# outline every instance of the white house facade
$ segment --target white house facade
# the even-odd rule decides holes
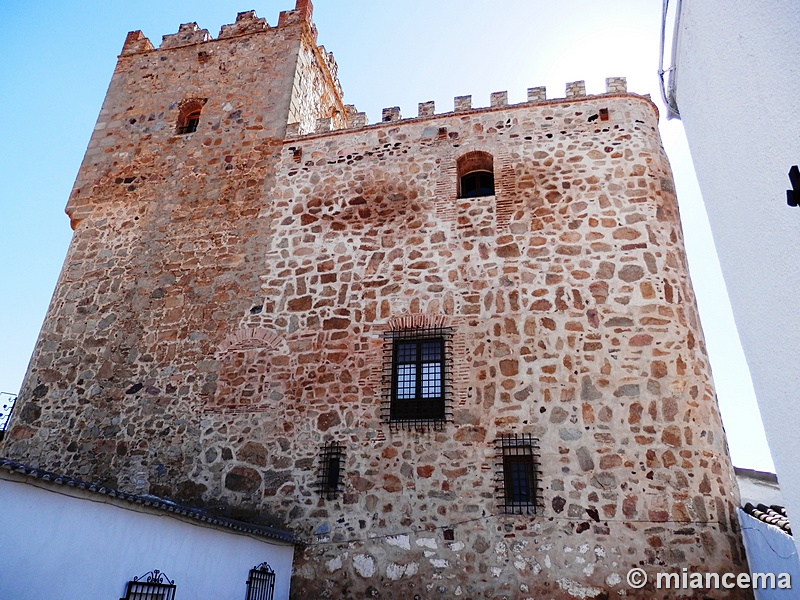
[[[130,495],[32,469],[5,459],[0,459],[0,505],[3,509],[3,525],[0,529],[0,547],[3,553],[3,575],[0,579],[0,598],[18,600],[111,600],[130,598],[173,598],[177,600],[208,600],[231,599],[284,600],[288,598],[294,547],[290,536],[282,531],[211,516],[158,498]]]
[[[675,13],[672,64],[665,93],[671,116],[679,116],[683,123],[710,223],[739,334],[752,378],[771,452],[790,517],[800,516],[800,466],[795,458],[800,454],[800,412],[797,408],[800,385],[800,323],[797,294],[800,289],[800,208],[787,205],[790,167],[800,164],[800,120],[797,113],[800,102],[800,4],[795,0],[772,0],[763,3],[746,0],[665,0],[665,22]]]

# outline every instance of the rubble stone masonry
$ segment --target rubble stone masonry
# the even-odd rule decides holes
[[[302,0],[273,27],[248,12],[214,38],[190,23],[155,49],[139,31],[128,36],[67,208],[75,234],[1,452],[17,460],[136,493],[150,493],[232,514],[281,523],[308,544],[296,553],[294,598],[673,598],[674,592],[631,590],[624,579],[628,569],[739,572],[745,568],[734,512],[738,497],[690,283],[670,168],[657,131],[658,112],[648,98],[625,92],[624,79],[610,79],[608,93],[587,97],[581,81],[569,85],[566,99],[546,100],[543,88],[531,88],[528,103],[508,105],[505,93],[493,94],[490,108],[472,109],[470,97],[459,98],[458,110],[437,115],[432,103],[421,104],[418,118],[401,119],[398,111],[384,111],[385,122],[369,126],[354,108],[344,106],[332,56],[317,46],[309,2]],[[446,422],[412,425],[387,419],[392,334],[426,326],[448,331]],[[510,433],[538,439],[538,504],[524,514],[503,513],[503,470],[494,441]],[[459,199],[459,159],[475,152],[491,157],[495,194]],[[324,444],[342,447],[342,486],[334,498],[317,491]],[[195,132],[177,133],[176,126],[188,101],[202,108]],[[705,589],[698,597],[723,597]]]

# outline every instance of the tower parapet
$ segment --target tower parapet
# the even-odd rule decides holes
[[[121,55],[125,55],[153,51],[154,47],[148,38],[143,33],[141,30],[135,30],[128,33],[121,52]]]
[[[239,12],[234,23],[223,25],[217,37],[212,37],[207,29],[202,29],[196,22],[181,24],[177,33],[163,35],[161,45],[156,49],[150,40],[140,30],[129,32],[120,54],[120,58],[156,50],[169,50],[183,47],[216,42],[242,36],[268,32],[301,24],[305,27],[306,36],[317,55],[317,62],[327,70],[327,77],[339,97],[344,96],[338,77],[338,67],[334,55],[322,46],[316,46],[317,31],[312,19],[313,13],[313,6],[310,0],[297,0],[295,9],[280,12],[277,27],[271,27],[265,18],[259,18],[254,10]],[[209,45],[208,49],[198,49],[198,53],[209,53],[213,47]],[[344,119],[338,119],[337,123],[345,123]]]
[[[223,39],[240,35],[245,35],[264,31],[270,28],[266,19],[257,17],[256,12],[253,10],[238,13],[235,24],[223,25],[217,39]]]
[[[286,134],[288,138],[348,129],[356,129],[369,126],[425,118],[441,117],[449,114],[502,109],[508,107],[522,107],[543,104],[554,104],[591,99],[601,100],[607,97],[614,97],[622,94],[646,100],[658,115],[658,109],[651,101],[649,95],[640,95],[627,92],[626,77],[608,77],[606,81],[605,92],[597,94],[587,94],[584,80],[567,83],[564,98],[548,98],[545,86],[527,88],[527,102],[515,104],[508,104],[508,91],[493,92],[490,96],[490,105],[486,107],[474,107],[472,95],[455,96],[452,112],[436,112],[435,101],[422,102],[418,104],[418,113],[416,117],[403,118],[399,106],[383,108],[380,121],[372,124],[369,123],[366,113],[358,112],[353,105],[346,106],[346,118],[341,121],[331,120],[329,127],[326,121],[320,128],[320,124],[312,131],[303,131],[299,124],[290,123]]]
[[[207,29],[201,29],[195,21],[191,23],[181,24],[177,33],[173,34],[164,35],[159,49],[163,50],[188,45],[199,44],[209,41],[211,37]]]

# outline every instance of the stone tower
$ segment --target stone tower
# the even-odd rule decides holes
[[[582,81],[567,85],[566,99],[547,99],[544,88],[532,88],[525,103],[508,106],[506,92],[493,93],[490,108],[472,109],[470,96],[456,98],[454,111],[437,114],[433,103],[420,104],[417,118],[401,119],[398,109],[386,109],[377,125],[343,103],[334,58],[317,45],[309,0],[300,0],[272,26],[248,11],[213,39],[193,22],[164,38],[158,50],[138,31],[128,35],[67,208],[75,234],[2,450],[16,460],[134,492],[155,494],[228,514],[285,525],[307,544],[298,553],[293,586],[295,598],[554,598],[672,597],[649,587],[637,593],[624,582],[628,569],[738,572],[744,568],[734,511],[738,498],[688,274],[671,174],[657,131],[657,110],[647,97],[627,93],[624,80],[611,78],[605,94],[587,96]]]

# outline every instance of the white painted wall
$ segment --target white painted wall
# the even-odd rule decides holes
[[[755,479],[742,477],[737,475],[737,481],[739,488],[742,506],[749,502],[755,506],[762,504],[769,506],[776,505],[785,507],[785,501],[779,486],[766,483]]]
[[[57,485],[47,490],[3,474],[0,478],[0,505],[2,512],[0,531],[0,553],[2,557],[2,574],[0,578],[0,600],[117,600],[124,595],[127,581],[157,568],[177,583],[176,600],[244,600],[249,569],[266,560],[276,572],[275,600],[288,599],[293,550],[291,546],[179,520],[166,514],[124,508],[101,501],[101,497],[75,497],[61,492]]]
[[[797,597],[797,586],[800,579],[800,562],[791,536],[776,527],[763,522],[738,509],[738,516],[742,530],[744,543],[751,573],[771,573],[775,575],[777,584],[779,574],[786,573],[790,575],[791,589],[754,589],[755,600],[789,600]]]
[[[797,0],[683,0],[677,37],[675,93],[709,219],[743,348],[747,359],[773,459],[791,520],[800,525],[800,385],[800,208],[788,207],[785,199],[790,165],[800,164],[800,6]]]

